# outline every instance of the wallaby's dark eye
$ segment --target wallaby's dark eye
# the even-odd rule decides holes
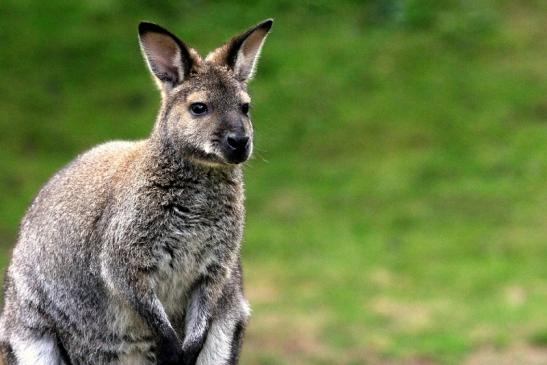
[[[247,115],[249,111],[250,106],[249,103],[245,103],[241,105],[241,109],[242,113],[246,114]]]
[[[199,102],[195,103],[192,103],[190,106],[190,110],[193,115],[198,116],[206,114],[208,110],[206,104]]]

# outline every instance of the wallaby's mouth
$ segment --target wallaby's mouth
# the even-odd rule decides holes
[[[222,150],[224,157],[228,163],[234,164],[238,164],[246,161],[249,157],[252,151],[252,138],[248,135],[232,133],[228,133],[224,139],[222,145]]]

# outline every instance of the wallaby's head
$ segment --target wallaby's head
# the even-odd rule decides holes
[[[272,25],[273,20],[267,20],[234,37],[202,59],[194,49],[190,48],[173,34],[161,27],[152,23],[142,22],[139,26],[139,38],[142,52],[152,74],[162,94],[162,107],[153,133],[161,143],[166,144],[182,156],[210,165],[238,164],[248,159],[252,151],[253,143],[253,130],[249,113],[250,98],[247,92],[247,83],[253,75],[263,43]]]

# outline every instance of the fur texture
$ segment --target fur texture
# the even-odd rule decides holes
[[[252,125],[247,111],[250,100],[245,86],[254,70],[259,52],[273,21],[267,20],[229,41],[205,60],[167,30],[150,23],[140,23],[139,34],[143,55],[162,93],[162,105],[150,138],[136,142],[112,142],[101,145],[81,155],[51,178],[35,198],[22,221],[18,239],[4,282],[5,303],[0,321],[0,349],[7,364],[128,364],[184,364],[217,365],[236,364],[250,307],[243,295],[240,250],[244,221],[244,194],[241,164],[252,152]]]

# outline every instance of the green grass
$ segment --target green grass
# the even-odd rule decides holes
[[[142,18],[162,23],[204,53],[237,31],[271,15],[277,21],[264,49],[256,79],[251,86],[257,146],[254,159],[246,165],[248,217],[243,251],[248,294],[254,307],[242,364],[278,364],[459,363],[485,347],[503,353],[519,346],[545,347],[547,292],[547,76],[544,65],[547,58],[547,8],[542,1],[505,2],[404,0],[332,3],[321,2],[258,1],[251,6],[236,2],[167,2],[161,6],[151,1],[32,2],[11,0],[0,3],[0,112],[2,156],[0,160],[0,207],[1,267],[5,267],[21,215],[41,184],[56,170],[80,152],[108,139],[144,138],[152,126],[159,100],[136,46],[136,25]]]

